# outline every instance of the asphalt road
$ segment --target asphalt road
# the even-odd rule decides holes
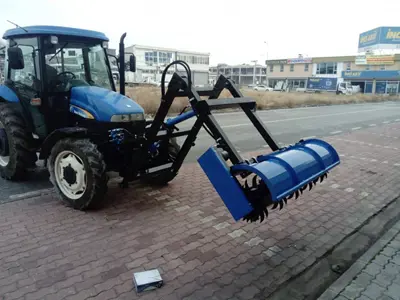
[[[388,122],[400,121],[400,103],[392,102],[381,103],[327,106],[291,109],[285,109],[265,111],[258,111],[257,113],[273,136],[276,141],[282,145],[291,144],[298,141],[302,138],[321,137],[344,133],[372,126],[380,126]],[[230,140],[240,152],[244,152],[256,150],[263,147],[267,147],[265,142],[247,117],[243,112],[233,113],[215,114],[217,121],[224,130]],[[195,145],[192,149],[188,156],[186,161],[194,161],[212,145],[213,141],[202,128]],[[188,128],[194,122],[188,119],[182,128]]]
[[[361,130],[370,126],[380,126],[388,122],[400,121],[400,103],[392,102],[381,103],[346,105],[338,105],[332,106],[274,110],[257,112],[278,143],[282,145],[294,143],[302,138],[315,137],[321,137],[338,134],[355,130]],[[245,152],[259,149],[267,146],[244,113],[240,112],[231,113],[215,114],[215,117],[239,152]],[[46,170],[39,170],[31,175],[31,180],[23,183],[6,182],[0,179],[0,203],[9,201],[11,195],[19,194],[51,187]],[[207,133],[202,129],[194,146],[186,158],[186,162],[193,162],[214,143]],[[189,129],[195,120],[189,120],[179,125],[180,129]]]

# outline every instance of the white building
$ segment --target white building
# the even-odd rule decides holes
[[[209,74],[209,61],[210,53],[206,53],[180,50],[176,49],[138,45],[133,45],[125,48],[126,57],[126,61],[128,61],[129,55],[134,54],[136,58],[136,73],[134,74],[136,82],[154,81],[159,82],[161,78],[162,71],[166,65],[175,60],[182,60],[189,64],[192,72],[192,78],[195,85],[203,85],[208,84]],[[169,79],[175,71],[183,71],[183,68],[179,66],[177,67],[173,66],[168,71]]]

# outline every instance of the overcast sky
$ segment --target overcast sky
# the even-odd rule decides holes
[[[269,59],[295,57],[300,53],[310,57],[314,56],[347,55],[356,54],[359,33],[380,26],[399,26],[400,0],[387,0],[376,2],[353,0],[321,1],[316,0],[294,1],[283,0],[277,1],[199,0],[149,0],[145,1],[125,0],[104,1],[80,0],[0,0],[2,5],[0,12],[0,29],[2,33],[13,26],[5,20],[10,20],[22,26],[37,25],[54,25],[75,27],[103,31],[111,40],[110,46],[116,48],[121,34],[127,32],[126,45],[140,44],[207,52],[211,53],[211,64],[224,63],[245,63],[255,59],[264,63],[267,51]]]

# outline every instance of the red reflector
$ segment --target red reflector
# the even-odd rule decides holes
[[[40,106],[41,104],[41,98],[32,98],[30,102],[31,105],[34,106]]]

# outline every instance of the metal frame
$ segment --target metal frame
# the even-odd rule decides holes
[[[211,111],[233,107],[240,107],[245,113],[252,123],[269,146],[274,151],[279,150],[279,146],[255,112],[256,106],[255,100],[244,96],[234,84],[232,80],[222,75],[220,75],[215,85],[212,89],[196,88],[192,87],[188,90],[188,83],[186,78],[175,73],[170,82],[165,96],[161,99],[161,103],[154,119],[145,134],[145,138],[146,142],[143,148],[143,152],[148,150],[152,143],[164,138],[170,138],[185,135],[187,136],[175,161],[173,161],[171,166],[156,171],[156,173],[166,171],[176,174],[180,168],[184,160],[194,143],[201,128],[204,127],[217,143],[216,147],[222,151],[226,160],[230,160],[234,164],[239,164],[245,162],[231,142],[214,117]],[[181,114],[176,117],[165,122],[168,112],[175,98],[184,97],[190,98],[189,99],[192,110]],[[174,133],[175,125],[188,119],[196,116],[197,119],[191,130],[183,132]],[[233,98],[218,99],[221,93],[225,88],[232,94]],[[165,128],[168,134],[162,135],[158,135],[161,128]],[[201,99],[201,96],[209,96],[207,100]]]

